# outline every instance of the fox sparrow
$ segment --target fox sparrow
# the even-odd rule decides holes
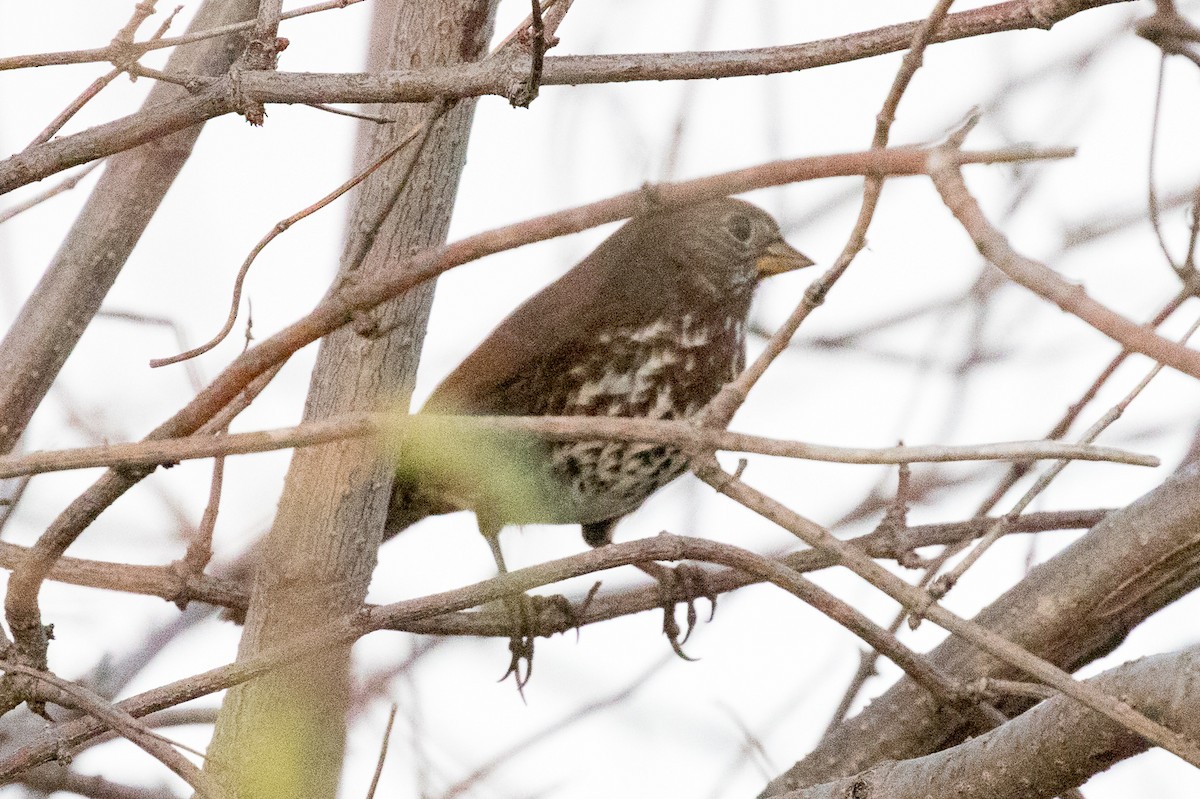
[[[442,382],[421,410],[438,414],[629,417],[684,421],[696,415],[745,365],[745,323],[758,279],[812,265],[811,260],[785,243],[776,222],[760,208],[736,199],[723,198],[681,207],[657,209],[629,221],[568,273],[520,306]],[[433,468],[405,468],[405,461],[426,461],[407,443],[391,501],[385,534],[389,538],[428,515],[473,509],[501,571],[505,570],[497,538],[502,526],[511,523],[581,524],[585,541],[594,547],[609,543],[615,523],[688,468],[686,455],[672,446],[631,442],[591,441],[548,442],[529,436],[508,435],[438,460]],[[513,637],[513,671],[523,685],[517,661],[531,658],[532,641],[520,631]],[[668,630],[672,645],[679,651],[676,636]]]

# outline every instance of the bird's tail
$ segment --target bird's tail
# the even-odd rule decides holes
[[[437,494],[423,490],[416,484],[406,480],[401,476],[397,478],[393,485],[388,514],[384,530],[384,541],[389,540],[402,532],[410,526],[429,516],[452,512],[460,509]]]

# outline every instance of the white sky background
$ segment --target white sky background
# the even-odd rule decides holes
[[[969,289],[981,260],[925,178],[889,182],[863,253],[733,422],[737,430],[855,447],[1039,439],[1117,350],[1097,333],[1016,287],[1004,288],[981,333],[998,360],[955,379],[976,318],[961,304],[830,352],[803,345]],[[968,167],[968,183],[1020,252],[1041,259],[1132,319],[1147,320],[1178,289],[1146,223],[1060,255],[1065,232],[1081,221],[1143,210],[1158,51],[1128,29],[1152,7],[1143,1],[1087,12],[1047,31],[1014,32],[932,47],[900,108],[891,140],[898,145],[936,140],[978,104],[985,116],[967,143],[976,149],[1020,142],[1080,147],[1077,159],[1024,167],[1037,181],[1015,214],[1003,216],[1020,180],[1009,167]],[[515,110],[499,97],[480,100],[450,239],[635,188],[646,181],[700,176],[776,158],[864,149],[900,58],[894,55],[789,75],[700,82],[545,88],[530,110]],[[773,588],[754,588],[723,598],[714,622],[700,626],[687,648],[697,663],[670,658],[629,698],[511,756],[477,796],[750,795],[815,744],[854,669],[859,643],[833,623]],[[108,299],[105,308],[175,319],[194,346],[224,320],[232,277],[248,250],[275,222],[320,198],[347,177],[356,122],[303,107],[271,106],[263,129],[230,115],[212,121]],[[508,660],[505,641],[448,641],[389,691],[401,709],[381,789],[388,795],[435,795],[491,757],[585,704],[617,692],[669,653],[656,612],[538,643],[537,668],[524,705],[510,683],[495,683]],[[577,0],[551,54],[731,49],[808,41],[923,17],[929,2]],[[138,439],[188,400],[193,391],[181,366],[150,371],[146,361],[178,351],[171,332],[101,317],[89,329],[26,435],[29,450]],[[440,280],[417,392],[418,401],[514,306],[584,256],[612,227],[496,255],[454,271]],[[1124,505],[1161,482],[1189,448],[1200,396],[1196,382],[1166,371],[1101,441],[1160,455],[1160,469],[1092,464],[1071,465],[1033,509]],[[70,552],[78,556],[161,564],[180,556],[179,520],[195,525],[205,504],[210,466],[196,461],[153,476],[112,506]],[[57,626],[50,665],[67,678],[86,674],[107,653],[117,657],[179,612],[163,601],[50,584],[43,591],[45,617]],[[280,236],[259,258],[246,286],[259,339],[305,313],[326,289],[340,254],[344,201]],[[426,522],[384,548],[370,598],[383,603],[490,577],[492,561],[468,514]],[[669,487],[619,527],[618,540],[668,531],[713,537],[766,553],[795,545],[791,536],[686,478]],[[132,3],[0,0],[0,55],[100,46],[125,22]],[[881,469],[751,458],[745,478],[819,522],[833,524],[891,472]],[[857,210],[856,178],[793,185],[748,196],[779,216],[790,241],[825,267],[839,251]],[[0,227],[0,320],[12,320],[96,179]],[[105,67],[84,65],[0,73],[0,151],[17,152]],[[288,459],[277,453],[230,458],[215,543],[219,558],[231,558],[269,525]],[[370,4],[283,23],[285,71],[360,71]],[[1169,67],[1158,182],[1164,195],[1193,187],[1200,169],[1196,140],[1199,79],[1194,65]],[[1083,788],[1088,798],[1197,796],[1200,775],[1171,756],[1156,751],[1119,765]],[[174,643],[128,688],[128,695],[233,659],[238,629],[211,619]],[[950,608],[969,615],[1021,578],[1031,541],[1020,535],[998,545],[947,600]],[[29,544],[98,471],[36,477],[4,537]],[[1087,675],[1135,657],[1196,643],[1194,595],[1148,621]],[[233,429],[275,428],[297,422],[315,347],[295,357]],[[79,770],[154,785],[175,779],[130,745],[115,741],[80,755]],[[531,527],[502,536],[513,568],[583,550],[575,528]],[[344,796],[364,795],[388,709],[380,700],[353,731]],[[1003,471],[994,465],[985,478],[911,511],[915,523],[966,518]],[[66,133],[131,112],[150,83],[120,79],[91,101]],[[772,330],[797,302],[813,271],[774,280],[761,291],[754,319]],[[402,634],[378,633],[355,648],[365,673],[389,668],[420,642]],[[854,577],[824,572],[815,579],[885,624],[895,608]],[[1035,78],[1102,40],[1107,43],[1085,71],[1059,71],[993,106],[1008,81]],[[1135,384],[1149,364],[1134,357],[1077,426],[1082,430]],[[242,347],[238,334],[197,363],[206,378],[215,375]],[[505,0],[496,30],[503,36],[527,13],[527,3]],[[1177,255],[1185,242],[1185,214],[1175,208],[1165,218]],[[1054,532],[1036,541],[1041,560],[1073,538]],[[770,760],[735,755],[748,730]],[[868,690],[877,695],[894,681],[897,670],[886,663]],[[942,637],[928,624],[906,639],[924,649]],[[666,166],[680,118],[684,135],[673,175]],[[207,735],[194,727],[169,733],[202,748]],[[1189,306],[1165,330],[1177,336],[1197,312]],[[42,189],[35,185],[0,200],[2,209]],[[621,573],[606,577],[609,587],[643,578]],[[826,205],[828,211],[810,224],[795,224]],[[877,519],[839,531],[865,533]],[[193,2],[171,30],[182,32]]]

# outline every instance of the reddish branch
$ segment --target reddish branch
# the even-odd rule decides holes
[[[255,656],[150,690],[114,705],[120,712],[138,717],[228,688],[278,668],[344,647],[368,633],[492,602],[504,596],[615,567],[653,561],[693,560],[720,564],[755,574],[800,598],[865,639],[869,645],[897,661],[909,675],[947,701],[958,698],[957,685],[863,615],[783,565],[762,556],[729,545],[679,536],[662,535],[649,539],[614,545],[517,571],[459,589],[359,611]],[[75,747],[103,732],[106,726],[86,717],[59,724],[0,761],[0,782],[8,781],[25,769],[47,762],[65,747]]]
[[[310,313],[242,354],[186,406],[147,436],[147,441],[190,436],[233,401],[255,379],[286,361],[293,353],[351,321],[354,314],[372,308],[449,269],[491,254],[632,216],[645,208],[647,191],[639,190],[472,236],[454,243],[425,250],[378,273],[354,275],[325,297]],[[39,539],[30,556],[11,577],[4,607],[15,640],[33,667],[44,668],[47,642],[37,597],[41,583],[53,563],[108,505],[152,471],[145,468],[109,471],[64,510]],[[920,148],[897,149],[781,161],[695,180],[657,186],[652,193],[661,205],[685,204],[768,186],[823,177],[870,174],[919,175],[927,168],[929,150]],[[959,154],[962,163],[994,163],[1069,156],[1073,150],[1016,149]]]

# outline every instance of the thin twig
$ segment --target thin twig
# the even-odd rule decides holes
[[[987,535],[979,539],[971,550],[955,567],[938,578],[932,590],[935,595],[942,595],[951,588],[1005,532],[1008,516],[996,521]],[[1163,363],[1157,363],[1126,396],[1099,419],[1080,437],[1079,444],[1090,444],[1106,429],[1124,414],[1125,410],[1164,368]],[[1015,504],[1010,512],[1012,516],[1022,513],[1049,485],[1068,464],[1064,459],[1056,462],[1045,472],[1035,482]],[[1180,338],[1180,344],[1185,344],[1200,327],[1199,317]]]
[[[1116,372],[1120,365],[1124,363],[1133,353],[1128,349],[1123,348],[1098,375],[1075,403],[1071,405],[1051,430],[1043,438],[1047,440],[1058,440],[1064,437],[1079,416],[1099,393],[1101,389]],[[976,516],[982,516],[991,512],[1003,497],[1032,467],[1032,462],[1014,463],[989,496],[980,505],[976,511]],[[1147,325],[1152,330],[1161,326],[1193,294],[1190,290],[1184,289],[1162,308]]]
[[[398,707],[394,702],[390,710],[381,742],[375,770],[368,790],[365,799],[373,799],[381,777],[395,719],[397,714]]]
[[[544,65],[544,58],[547,47],[546,33],[542,17],[541,0],[531,0],[530,24],[528,30],[528,41],[530,52],[530,68],[528,77],[510,97],[511,106],[528,108],[539,93]]]
[[[1193,377],[1200,378],[1200,353],[1164,338],[1124,317],[1090,297],[1082,286],[1070,283],[1041,263],[1021,255],[1014,250],[1000,231],[993,227],[967,189],[951,153],[943,149],[930,153],[930,176],[947,206],[974,241],[980,252],[1014,281],[1080,319],[1126,348],[1143,354]]]
[[[690,452],[734,451],[829,462],[872,465],[935,462],[1060,459],[1098,461],[1157,467],[1159,458],[1111,448],[1038,441],[962,446],[905,446],[871,449],[812,444],[727,431],[697,428],[689,423],[635,418],[560,416],[443,416],[428,414],[406,415],[360,412],[306,422],[293,427],[216,436],[195,436],[31,453],[0,458],[0,478],[102,466],[121,469],[156,466],[201,458],[263,452],[373,436],[389,440],[408,435],[439,437],[492,431],[528,434],[550,441],[601,440],[675,445]]]
[[[1162,229],[1159,204],[1155,178],[1159,133],[1162,111],[1167,55],[1164,51],[1160,58],[1148,154],[1147,179],[1147,201],[1150,220],[1157,241],[1166,261],[1176,273],[1180,275],[1180,268],[1172,258]]]
[[[93,161],[82,168],[77,172],[44,191],[28,199],[9,208],[0,210],[0,224],[20,214],[61,193],[71,190],[85,177],[101,165],[104,161]]]
[[[885,177],[882,173],[867,173],[864,183],[863,196],[858,216],[846,243],[832,266],[806,290],[803,300],[784,323],[768,341],[760,354],[735,380],[725,386],[708,404],[701,417],[701,425],[716,428],[725,428],[748,397],[748,393],[778,356],[784,352],[798,329],[813,311],[822,304],[833,286],[845,272],[866,243],[866,234],[874,215]],[[953,0],[939,0],[936,7],[914,32],[907,52],[877,119],[871,146],[871,151],[881,151],[887,146],[890,127],[898,104],[913,75],[920,65],[924,49],[945,16]]]
[[[189,543],[185,555],[178,565],[185,575],[184,580],[200,575],[212,559],[212,539],[219,510],[224,474],[225,456],[218,456],[214,459],[210,485],[209,498],[195,534]]]
[[[132,38],[137,29],[147,18],[155,13],[155,0],[147,0],[136,4],[133,14],[128,22],[115,36],[110,47],[114,48],[114,62],[119,61],[109,72],[97,79],[74,100],[26,146],[31,147],[48,141],[76,114],[105,87],[122,74],[129,71],[136,63],[136,57],[125,58],[117,54],[127,53],[132,45]],[[151,37],[150,41],[160,40],[183,6],[178,6],[163,22]]]
[[[4,495],[0,497],[0,533],[2,533],[5,526],[13,516],[19,503],[27,488],[32,476],[28,475],[17,479],[9,486],[4,486]]]
[[[595,714],[619,705],[629,698],[658,672],[676,659],[674,653],[668,653],[613,693],[582,705],[557,720],[546,725],[533,734],[510,743],[476,767],[467,775],[459,779],[439,795],[439,799],[455,799],[477,787],[496,770],[513,761],[522,753],[533,751],[537,745]]]
[[[366,114],[339,108],[323,103],[308,103],[307,106],[318,110],[337,115],[339,115],[383,125],[393,124],[395,120],[384,116]]]
[[[127,53],[133,53],[139,57],[147,52],[223,36],[251,29],[259,22],[255,19],[169,38],[130,43],[126,48],[114,48],[112,44],[100,48],[0,58],[0,71],[34,67],[111,61]],[[284,20],[328,10],[344,8],[364,0],[329,0],[324,2],[282,13],[279,19]]]
[[[149,365],[156,368],[189,360],[207,352],[219,345],[233,329],[237,316],[244,282],[253,263],[265,247],[297,222],[314,214],[344,195],[397,155],[419,135],[426,132],[437,116],[432,116],[413,126],[396,145],[373,163],[317,202],[278,222],[252,249],[241,266],[235,278],[228,316],[223,326],[208,342],[173,356],[151,359]]]

